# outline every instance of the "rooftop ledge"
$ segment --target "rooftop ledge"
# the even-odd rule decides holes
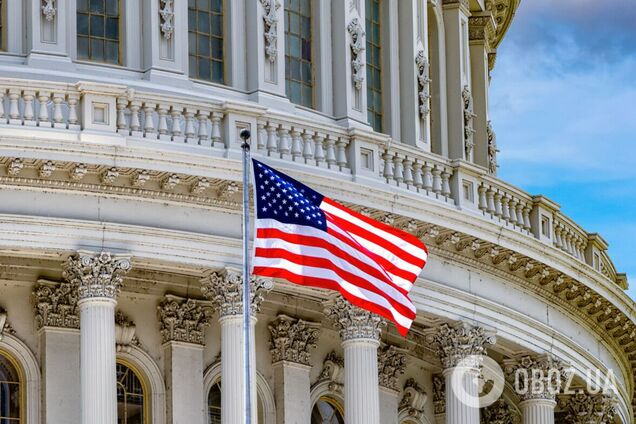
[[[372,186],[406,191],[431,201],[447,205],[559,249],[623,289],[627,289],[627,276],[617,272],[607,253],[608,246],[601,236],[587,232],[560,211],[559,205],[543,196],[533,196],[490,175],[483,168],[462,160],[451,160],[390,139],[387,135],[312,120],[271,110],[252,103],[210,101],[144,92],[117,85],[82,82],[76,84],[0,78],[0,135],[116,146],[134,145],[191,154],[217,152],[219,156],[238,159],[240,154],[239,132],[245,128],[252,130],[253,150],[304,170],[314,169],[345,177],[355,182]],[[19,174],[21,167],[18,159],[8,163],[8,175]]]

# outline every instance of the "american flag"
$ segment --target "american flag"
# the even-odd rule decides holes
[[[428,254],[426,247],[420,240],[410,234],[364,216],[339,204],[292,178],[254,159],[256,214],[255,247],[253,261],[253,274],[268,277],[281,278],[297,284],[337,290],[351,303],[393,321],[401,334],[405,336],[416,315],[416,310],[408,295],[418,275],[425,265]]]

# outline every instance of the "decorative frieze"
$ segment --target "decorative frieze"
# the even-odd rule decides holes
[[[265,50],[266,57],[270,62],[274,62],[277,57],[277,44],[278,36],[277,32],[278,16],[278,11],[282,4],[277,0],[259,0],[264,10],[263,16],[264,26]]]
[[[407,416],[411,417],[415,419],[419,419],[424,416],[424,410],[427,399],[427,395],[424,389],[412,378],[409,378],[405,384],[403,390],[403,395],[399,405],[399,413],[405,412]]]
[[[432,380],[433,386],[433,398],[434,412],[436,415],[440,414],[444,414],[446,410],[446,386],[445,379],[442,375],[438,374],[433,376]]]
[[[433,344],[441,361],[444,368],[449,369],[458,366],[462,361],[486,354],[486,344],[494,344],[496,340],[495,336],[486,332],[484,328],[480,327],[474,327],[464,323],[454,326],[450,326],[446,324],[441,325],[436,334],[427,337],[427,341]]]
[[[243,279],[241,271],[227,268],[212,273],[201,281],[201,291],[204,296],[210,300],[219,313],[221,317],[233,315],[241,315],[243,312]],[[273,288],[273,284],[271,280],[250,276],[250,311],[253,316],[259,311],[261,303],[264,299],[265,294]]]
[[[328,382],[328,389],[333,392],[342,393],[344,377],[344,358],[336,354],[336,352],[332,350],[325,358],[323,362],[323,367],[315,384],[324,382]]]
[[[35,316],[36,328],[51,327],[78,329],[80,325],[79,316],[79,311],[77,303],[79,299],[78,287],[68,282],[55,283],[51,282],[41,282],[34,290],[32,296],[35,312]]]
[[[517,361],[506,361],[505,370],[511,383],[515,387],[515,391],[519,396],[522,401],[542,399],[554,401],[557,395],[568,378],[567,370],[564,364],[551,355],[543,355],[535,357],[526,356]]]
[[[136,325],[131,320],[120,311],[117,311],[115,315],[115,332],[116,348],[117,352],[130,352],[132,346],[138,344],[138,341],[135,336]]]
[[[50,160],[45,162],[39,167],[38,174],[40,178],[49,178],[56,169],[56,168],[55,164],[51,161]]]
[[[487,124],[487,128],[488,150],[488,165],[489,173],[496,176],[498,166],[497,163],[497,154],[499,151],[497,147],[496,135],[492,127],[490,119]]]
[[[505,400],[500,399],[493,404],[482,410],[481,417],[481,424],[517,424],[520,422],[520,418]]]
[[[398,379],[400,375],[404,374],[407,362],[407,357],[404,350],[392,345],[383,345],[378,351],[378,380],[381,387],[387,388],[392,390],[399,391],[398,383]]]
[[[55,0],[43,0],[42,3],[41,9],[42,13],[46,20],[46,21],[51,22],[55,19],[56,13],[56,11]]]
[[[476,115],[474,112],[473,99],[472,95],[468,86],[466,84],[462,91],[463,112],[464,124],[464,137],[465,159],[471,161],[473,157],[474,141],[474,137],[475,131],[473,122]]]
[[[79,252],[70,256],[64,265],[63,276],[67,282],[74,286],[78,287],[79,300],[90,298],[101,297],[107,297],[112,299],[116,299],[121,289],[123,281],[123,277],[131,268],[131,263],[129,259],[124,257],[113,256],[109,252],[93,253]]]
[[[281,314],[268,326],[270,333],[270,350],[272,357],[272,363],[276,363],[282,361],[286,361],[311,366],[311,355],[310,351],[315,348],[320,333],[319,324],[307,322],[303,320],[294,318]]]
[[[418,51],[415,60],[417,71],[418,88],[419,108],[420,118],[425,119],[430,112],[430,85],[431,81],[430,76],[430,66],[424,50],[423,49]]]
[[[175,28],[174,23],[174,0],[160,0],[160,8],[159,12],[160,16],[160,29],[163,36],[166,40],[170,40],[173,36]]]
[[[24,162],[19,158],[14,158],[9,164],[7,170],[8,174],[12,176],[18,176],[21,172],[24,167]]]
[[[364,81],[365,76],[364,71],[364,61],[365,59],[363,53],[365,49],[365,32],[358,17],[354,17],[350,22],[347,27],[348,32],[351,38],[350,44],[351,56],[352,79],[354,86],[357,90],[360,90]]]
[[[566,411],[566,419],[569,424],[610,424],[614,422],[616,399],[613,397],[602,393],[596,394],[589,394],[583,391],[580,391],[567,398],[560,399],[560,407]]]
[[[324,311],[325,315],[331,320],[336,328],[340,330],[340,335],[343,342],[355,339],[370,339],[378,341],[382,330],[386,325],[386,321],[378,315],[355,306],[343,298],[339,294],[326,304]]]
[[[158,307],[158,315],[160,323],[160,332],[163,343],[170,342],[182,342],[203,345],[205,328],[211,323],[212,309],[200,301],[189,298],[186,299],[170,295],[166,295]]]

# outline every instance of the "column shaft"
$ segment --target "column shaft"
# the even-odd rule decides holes
[[[456,368],[452,368],[444,371],[446,383],[446,424],[480,424],[480,416],[478,399],[479,397],[477,375],[475,370],[467,370],[462,374],[461,378],[454,379],[453,374]],[[454,385],[460,386],[454,388]]]
[[[81,398],[82,424],[117,424],[116,371],[116,356],[114,312],[116,304],[114,298],[96,297],[79,300],[80,316],[80,341]]]
[[[554,411],[556,405],[556,401],[540,399],[541,400],[530,400],[522,402],[520,406],[523,415],[522,424],[555,424]]]
[[[372,339],[351,339],[343,342],[345,362],[345,381],[344,385],[345,397],[345,423],[350,424],[380,424],[379,397],[377,366],[377,350],[379,342]]]
[[[398,404],[399,406],[398,392],[390,389],[384,388],[380,388],[379,395],[379,401],[381,418],[380,422],[383,424],[398,424]]]
[[[311,406],[310,391],[311,385],[309,371],[310,373],[311,367],[305,365],[284,361],[274,364],[275,386],[276,410],[277,424],[298,423],[309,423],[311,420]]]
[[[171,342],[164,345],[164,350],[168,404],[168,422],[175,424],[205,424],[206,419],[204,399],[207,399],[207,395],[204,391],[203,382],[203,346],[189,343]]]

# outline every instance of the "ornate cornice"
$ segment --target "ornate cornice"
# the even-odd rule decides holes
[[[442,5],[445,6],[459,6],[463,8],[466,13],[470,13],[470,7],[469,0],[442,0]]]
[[[272,363],[276,363],[282,361],[292,362],[304,365],[311,366],[311,355],[310,351],[315,348],[320,332],[320,324],[307,322],[300,319],[293,318],[286,315],[280,314],[268,327],[270,334],[270,350],[272,357]]]
[[[95,253],[79,252],[70,256],[64,265],[63,276],[67,282],[74,286],[78,287],[79,301],[90,298],[103,297],[116,299],[121,289],[123,281],[123,277],[131,268],[131,264],[129,258],[123,257],[115,256],[108,252]]]
[[[482,409],[481,418],[481,424],[517,424],[521,421],[520,418],[504,399],[500,399],[486,408]]]
[[[405,412],[410,418],[419,419],[424,416],[424,410],[427,399],[427,395],[424,389],[412,378],[408,379],[403,388],[403,395],[398,408],[399,408],[400,413]]]
[[[166,295],[158,307],[158,315],[160,323],[160,332],[163,343],[175,341],[203,345],[205,327],[211,323],[212,309],[203,302],[189,298],[182,298],[171,295]]]
[[[380,387],[382,387],[396,391],[399,391],[398,380],[400,375],[404,374],[407,363],[407,358],[406,351],[393,345],[383,345],[378,351],[378,379]]]
[[[342,341],[346,341],[358,339],[368,339],[378,341],[382,330],[386,325],[386,321],[378,315],[355,306],[343,298],[339,294],[327,302],[324,311],[325,315],[331,320],[335,327],[339,330]]]
[[[542,399],[540,400],[556,400],[556,396],[562,388],[568,377],[568,371],[565,365],[550,354],[532,357],[527,355],[518,360],[505,361],[505,370],[508,375],[508,378],[514,386],[517,393],[522,401]]]
[[[568,398],[563,398],[559,399],[559,403],[562,409],[566,411],[567,422],[570,424],[610,424],[614,422],[616,400],[614,397],[600,393],[595,395],[589,394],[583,391],[579,391]]]
[[[32,294],[33,304],[34,304],[36,328],[51,327],[78,329],[80,325],[78,303],[79,298],[78,287],[70,283],[66,282],[57,283],[42,281],[35,288]]]
[[[219,313],[221,317],[239,315],[243,314],[243,279],[241,271],[229,268],[213,272],[201,281],[201,291],[204,296],[210,300]],[[265,294],[273,288],[273,284],[271,280],[253,276],[250,276],[250,311],[253,316],[259,311],[261,303],[264,299]]]
[[[496,34],[494,16],[489,12],[477,15],[472,15],[469,19],[469,41],[485,41],[488,48],[495,43]]]
[[[453,326],[446,324],[441,325],[436,333],[427,337],[428,341],[434,345],[442,363],[444,369],[450,369],[456,367],[463,361],[472,357],[484,355],[486,351],[486,344],[495,344],[496,340],[495,336],[486,332],[484,328],[471,326],[465,323]]]
[[[446,385],[444,376],[437,374],[432,377],[433,389],[433,397],[434,413],[437,415],[445,413],[446,409]]]

